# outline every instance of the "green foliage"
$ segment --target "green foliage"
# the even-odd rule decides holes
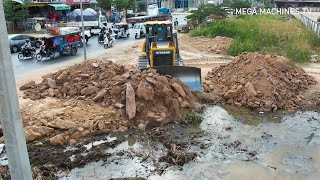
[[[226,14],[225,10],[222,9],[220,5],[208,4],[204,5],[202,5],[196,10],[192,10],[191,12],[192,14],[185,17],[193,21],[199,22],[197,23],[202,24],[206,19],[209,15],[220,15],[225,17],[226,15]]]
[[[27,18],[28,14],[28,10],[25,4],[28,1],[23,1],[24,3],[22,4],[15,2],[11,0],[3,0],[3,2],[5,17],[6,21],[10,21],[15,23],[24,21]]]
[[[194,125],[198,125],[203,121],[203,117],[197,113],[193,111],[187,111],[189,112],[185,112],[183,115],[183,117],[184,121],[185,121],[190,124]]]
[[[123,9],[127,9],[125,10],[132,8],[134,8],[135,4],[135,1],[133,0],[113,0],[113,1],[115,4],[118,11],[122,11]]]
[[[313,51],[320,55],[320,38],[316,36],[313,32],[309,31],[297,20],[286,20],[279,16],[268,15],[264,16],[254,16],[251,20],[251,16],[241,16],[236,19],[232,19],[216,21],[212,24],[190,32],[190,36],[204,36],[209,37],[224,36],[234,38],[228,50],[229,55],[235,56],[243,52],[259,52],[276,54],[286,56],[294,62],[303,63],[307,62],[310,58]]]
[[[97,0],[98,4],[99,7],[105,10],[111,10],[111,3],[114,1],[110,0]]]
[[[304,63],[308,62],[309,58],[310,60],[311,54],[311,53],[309,49],[306,49],[302,47],[296,46],[293,46],[289,47],[287,54],[288,58],[295,62],[300,63]]]
[[[138,12],[141,12],[146,11],[146,7],[145,3],[138,3],[137,10],[138,8]]]
[[[230,46],[228,50],[228,54],[232,56],[235,56],[243,52],[255,52],[260,50],[260,46],[256,42],[251,39],[247,39],[244,41],[243,41],[239,38],[237,39],[235,39],[233,43]]]
[[[251,2],[248,0],[230,0],[226,3],[227,5],[228,6],[233,9],[246,8],[250,8],[251,6]]]

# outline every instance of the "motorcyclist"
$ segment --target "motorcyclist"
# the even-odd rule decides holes
[[[24,52],[22,53],[29,54],[30,54],[30,51],[32,46],[30,40],[27,39],[24,45],[23,44],[23,48]]]
[[[102,41],[104,37],[106,30],[106,29],[107,28],[103,27],[100,32],[99,37],[100,40]]]
[[[104,37],[108,39],[108,44],[111,40],[111,35],[107,29],[104,36]]]

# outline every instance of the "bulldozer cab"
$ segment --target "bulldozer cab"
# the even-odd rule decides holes
[[[149,43],[156,42],[154,43],[161,42],[168,42],[173,41],[172,38],[173,34],[172,30],[173,30],[171,22],[161,23],[163,24],[158,23],[154,23],[150,22],[146,24],[146,32],[148,35],[149,39]]]

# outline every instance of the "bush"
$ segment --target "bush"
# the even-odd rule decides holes
[[[290,47],[288,50],[287,54],[288,58],[297,63],[304,63],[308,62],[309,58],[310,60],[311,54],[310,50],[300,47]]]
[[[285,56],[295,62],[302,63],[307,62],[311,55],[311,51],[314,51],[320,54],[320,38],[316,36],[313,32],[309,31],[297,20],[286,20],[279,16],[268,15],[262,16],[240,16],[236,19],[229,19],[216,21],[212,24],[190,32],[190,36],[203,36],[207,37],[226,36],[234,39],[228,50],[229,55],[235,56],[243,52],[254,52],[256,51],[264,53],[272,53]]]
[[[203,121],[203,117],[194,111],[187,111],[189,112],[185,112],[183,115],[183,117],[184,121],[185,121],[190,124],[194,125],[198,125]]]

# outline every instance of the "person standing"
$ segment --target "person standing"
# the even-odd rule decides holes
[[[179,19],[175,18],[174,25],[175,30],[178,25],[178,20]]]

